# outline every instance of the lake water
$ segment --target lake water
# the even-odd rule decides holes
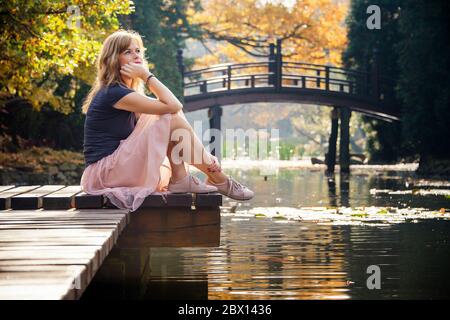
[[[323,167],[281,168],[277,170],[242,166],[238,169],[225,166],[225,171],[251,187],[257,195],[249,202],[239,203],[224,198],[224,204],[220,211],[220,224],[199,227],[191,236],[199,237],[197,246],[145,246],[128,250],[115,248],[98,273],[84,295],[83,299],[115,298],[152,299],[429,299],[450,298],[450,223],[448,181],[434,181],[420,180],[409,170],[385,167],[368,167],[353,168],[350,177],[326,177]],[[367,271],[370,266],[380,272]],[[379,288],[369,289],[371,285]]]

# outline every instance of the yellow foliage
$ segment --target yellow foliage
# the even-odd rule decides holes
[[[96,55],[106,34],[119,28],[117,15],[131,13],[133,1],[111,0],[102,0],[93,2],[89,0],[58,1],[48,0],[39,1],[29,0],[11,0],[6,2],[2,9],[3,13],[0,18],[0,22],[4,27],[0,32],[0,92],[2,97],[22,96],[28,98],[36,109],[48,101],[55,109],[65,112],[70,109],[69,100],[54,96],[55,90],[58,86],[57,80],[67,75],[72,75],[84,80],[91,82]],[[79,14],[75,11],[68,11],[69,5],[78,7]],[[78,15],[80,26],[74,24]]]
[[[285,60],[324,64],[328,63],[337,66],[341,65],[341,53],[347,42],[347,33],[344,21],[348,11],[348,1],[322,0],[297,0],[291,8],[283,5],[282,1],[240,0],[203,0],[202,5],[204,10],[196,12],[192,9],[187,12],[190,23],[201,25],[207,32],[204,40],[211,38],[218,40],[225,40],[231,37],[241,39],[240,46],[251,52],[255,51],[255,46],[261,40],[267,43],[275,43],[277,38],[283,39],[282,47]],[[257,61],[256,57],[247,54],[239,48],[227,42],[221,42],[213,53],[204,56],[197,59],[195,68],[217,63],[230,62],[250,62]]]

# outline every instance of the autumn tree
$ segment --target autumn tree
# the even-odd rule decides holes
[[[341,55],[347,44],[345,20],[348,8],[348,1],[322,0],[314,0],[292,1],[290,6],[285,1],[267,0],[203,0],[201,11],[190,10],[190,22],[201,26],[203,33],[199,40],[210,53],[196,59],[195,69],[222,63],[254,62],[268,59],[269,44],[281,38],[283,60],[341,66]],[[301,138],[297,140],[310,150],[324,150],[329,132],[329,111],[323,108],[303,108],[293,104],[277,104],[275,113],[273,107],[258,103],[257,107],[239,111],[241,116],[249,119],[251,125],[255,127],[268,126],[274,123],[281,123],[292,128],[293,134]],[[361,152],[360,148],[355,145],[354,152]],[[353,120],[360,120],[356,116]]]
[[[188,25],[185,13],[187,6],[195,6],[196,0],[182,0],[90,1],[86,0],[66,1],[16,1],[10,0],[0,10],[1,41],[0,46],[0,72],[1,76],[0,95],[1,102],[0,125],[2,132],[0,136],[0,148],[7,150],[23,146],[22,140],[28,144],[47,145],[54,147],[78,150],[82,149],[84,116],[80,113],[80,107],[95,77],[95,61],[104,39],[111,33],[120,28],[136,29],[142,35],[152,70],[181,97],[181,81],[176,62],[176,49],[183,46],[184,39],[194,32]],[[3,148],[3,142],[8,141],[9,148]]]
[[[197,65],[201,66],[232,61],[237,62],[248,62],[267,57],[269,43],[274,43],[277,39],[281,39],[283,44],[283,55],[287,60],[339,65],[341,64],[341,53],[346,44],[346,29],[344,23],[347,7],[346,1],[322,0],[310,0],[296,1],[290,8],[279,1],[243,0],[203,0],[202,5],[203,10],[199,11],[189,10],[191,23],[200,25],[204,32],[200,40],[208,47],[208,40],[217,41],[215,48],[210,50],[210,54],[198,59]]]
[[[3,107],[7,100],[14,98],[25,98],[32,103],[33,107],[39,109],[44,103],[48,103],[55,109],[68,113],[74,108],[74,98],[77,87],[77,80],[88,82],[92,81],[95,59],[103,40],[107,33],[118,28],[117,14],[129,14],[132,9],[132,1],[110,0],[93,1],[87,0],[61,1],[9,0],[2,4],[0,11],[0,75],[0,96]],[[60,93],[56,95],[61,79],[65,76],[71,76],[70,84]]]
[[[177,50],[185,48],[185,43],[186,39],[191,37],[195,38],[200,36],[201,31],[198,26],[190,24],[186,13],[190,10],[199,10],[199,0],[135,0],[135,11],[129,15],[123,15],[118,18],[122,26],[126,28],[136,30],[142,36],[145,48],[147,49],[146,56],[149,63],[149,67],[174,94],[182,101],[183,95],[181,81],[181,74],[178,67],[176,58]],[[185,64],[193,63],[185,59]]]

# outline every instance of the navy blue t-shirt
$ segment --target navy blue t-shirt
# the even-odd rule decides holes
[[[90,105],[86,116],[84,128],[84,155],[86,167],[111,154],[116,150],[122,140],[127,138],[135,128],[136,120],[135,113],[114,108],[113,105],[123,97],[128,94],[135,91],[121,84],[114,84],[100,89],[94,97]]]

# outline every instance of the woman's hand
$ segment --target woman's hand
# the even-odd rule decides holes
[[[212,163],[208,165],[207,169],[209,173],[210,172],[221,172],[221,167],[217,157],[216,157],[211,154],[210,156],[211,156]]]
[[[121,75],[134,79],[136,78],[140,78],[145,81],[150,74],[150,72],[147,67],[146,68],[143,64],[139,64],[130,62],[120,67],[122,68],[120,70]]]

